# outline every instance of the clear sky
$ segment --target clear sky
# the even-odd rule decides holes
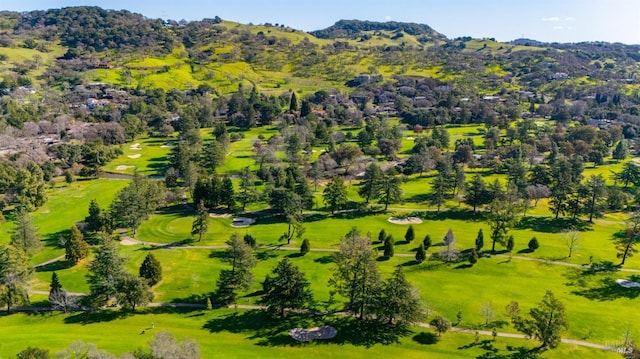
[[[152,18],[197,20],[207,17],[219,16],[224,19],[246,23],[277,23],[308,31],[324,28],[341,19],[354,19],[378,21],[392,20],[427,24],[450,38],[462,36],[483,37],[493,37],[500,41],[507,41],[523,37],[549,42],[605,41],[640,45],[640,0],[386,0],[182,0],[178,1],[158,0],[0,0],[0,9],[18,11],[84,5],[94,5],[110,9],[126,9]]]

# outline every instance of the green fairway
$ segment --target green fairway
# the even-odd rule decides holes
[[[133,174],[135,171],[144,176],[163,175],[168,165],[168,161],[167,157],[170,152],[173,140],[169,139],[146,138],[127,143],[122,146],[123,154],[106,165],[103,170],[107,172]]]
[[[40,208],[31,214],[35,225],[39,228],[39,232],[45,242],[45,249],[34,256],[32,263],[39,263],[59,255],[64,254],[64,250],[59,246],[59,237],[67,232],[75,222],[84,220],[88,213],[88,208],[91,200],[96,199],[101,208],[107,209],[110,205],[117,192],[128,184],[128,180],[100,179],[76,181],[70,184],[60,183],[54,188],[48,191],[49,200]],[[13,225],[12,221],[0,225],[0,243],[8,242]]]
[[[340,318],[301,318],[293,315],[283,320],[272,321],[267,319],[260,313],[229,309],[209,311],[194,311],[158,308],[147,310],[135,315],[124,315],[117,311],[105,310],[92,313],[74,313],[68,314],[54,313],[16,314],[0,317],[2,337],[0,341],[0,355],[8,357],[29,346],[50,348],[53,353],[68,347],[75,339],[96,344],[100,348],[116,354],[133,351],[136,347],[145,348],[155,332],[165,330],[174,334],[179,340],[190,338],[199,342],[203,358],[223,357],[228,358],[276,358],[293,357],[318,358],[387,358],[391,357],[414,358],[474,358],[491,351],[507,355],[517,347],[532,348],[536,343],[519,339],[498,338],[497,342],[492,342],[490,337],[481,336],[479,344],[474,344],[474,334],[446,333],[439,339],[429,330],[414,328],[396,342],[393,336],[388,337],[389,345],[375,344],[375,340],[366,336],[372,330],[368,328],[358,334],[358,325]],[[330,341],[318,341],[305,344],[297,343],[288,337],[287,330],[299,326],[307,327],[319,324],[332,324],[339,330],[338,336]],[[539,358],[618,358],[617,354],[581,347],[562,345],[557,349],[543,353]]]

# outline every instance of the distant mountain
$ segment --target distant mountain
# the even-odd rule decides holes
[[[351,38],[363,35],[363,33],[371,31],[378,31],[403,32],[418,37],[427,37],[431,40],[435,39],[446,40],[445,36],[439,33],[426,24],[409,23],[392,21],[386,22],[380,22],[356,20],[340,20],[333,25],[325,29],[309,32],[317,38],[326,39]]]

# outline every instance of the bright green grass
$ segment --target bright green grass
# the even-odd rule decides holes
[[[39,232],[46,242],[45,249],[34,256],[32,263],[38,263],[64,253],[63,249],[59,248],[58,241],[59,236],[69,230],[74,222],[83,220],[88,214],[88,208],[91,200],[96,199],[102,208],[108,208],[116,193],[127,185],[128,181],[124,180],[99,179],[84,181],[75,181],[71,185],[60,184],[48,192],[49,201],[31,215],[35,225],[39,228]],[[3,243],[9,240],[12,222],[0,225],[0,241]]]
[[[231,309],[211,311],[199,311],[157,310],[131,316],[121,315],[117,312],[105,310],[90,315],[50,313],[38,314],[17,314],[0,317],[1,333],[0,356],[11,356],[28,346],[47,347],[54,353],[68,347],[74,339],[94,343],[100,348],[116,354],[130,352],[139,347],[145,348],[156,331],[165,330],[174,334],[178,339],[191,338],[199,342],[203,358],[223,357],[228,358],[277,358],[294,357],[317,358],[387,358],[391,357],[414,358],[474,358],[486,352],[478,346],[473,345],[474,338],[472,334],[447,333],[435,344],[421,344],[411,338],[427,330],[417,328],[398,343],[387,345],[376,345],[369,347],[351,344],[332,344],[325,340],[301,345],[290,343],[286,336],[287,326],[304,325],[313,325],[312,322],[300,323],[294,317],[281,322],[266,321],[259,315],[244,311],[235,312]],[[617,355],[596,350],[565,345],[545,353],[540,358],[617,358]],[[506,345],[533,347],[535,343],[516,339],[499,338],[495,345],[499,353],[508,353]],[[316,323],[323,324],[340,318],[324,320],[320,317]],[[150,327],[152,321],[156,327],[141,334],[142,330]],[[263,322],[266,330],[257,329]],[[482,340],[491,339],[482,336]]]
[[[630,278],[627,273],[583,274],[579,269],[506,258],[506,257],[483,258],[472,268],[457,264],[447,265],[429,261],[419,265],[412,264],[412,258],[395,257],[391,260],[378,263],[384,278],[389,276],[395,266],[402,265],[408,278],[420,291],[422,299],[428,302],[435,311],[449,318],[454,318],[459,309],[463,314],[463,326],[478,328],[484,321],[479,309],[489,301],[495,310],[497,320],[508,320],[503,309],[512,300],[519,301],[523,313],[536,304],[547,290],[551,290],[565,303],[571,326],[566,336],[575,339],[586,338],[594,342],[603,343],[608,340],[614,340],[620,335],[622,326],[640,321],[640,310],[633,304],[638,292],[621,288],[613,281],[617,278]],[[155,289],[157,301],[190,302],[215,289],[215,281],[221,269],[229,267],[216,256],[210,258],[210,251],[205,249],[171,249],[151,251],[163,265],[164,279]],[[330,253],[310,253],[302,258],[288,251],[258,250],[259,263],[254,270],[255,283],[249,293],[260,290],[260,282],[285,255],[305,272],[312,288],[317,308],[324,309],[329,296],[328,282],[333,269]],[[148,251],[140,246],[124,247],[124,253],[129,257],[129,270],[134,273]],[[85,287],[77,286],[82,274],[81,270],[65,277],[61,276],[62,283],[69,291],[86,291]],[[256,304],[257,296],[247,296],[239,299],[238,304]],[[499,331],[514,331],[508,326],[504,326]],[[333,304],[332,309],[339,309],[338,305]],[[618,311],[609,308],[625,308]],[[50,273],[44,278],[48,281]]]
[[[126,143],[122,146],[123,154],[103,167],[103,170],[107,172],[132,174],[137,172],[143,175],[162,175],[165,171],[168,165],[167,157],[171,150],[171,139],[145,138]]]

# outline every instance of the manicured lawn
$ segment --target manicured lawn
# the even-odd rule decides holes
[[[145,138],[126,143],[122,146],[123,154],[106,165],[103,170],[107,172],[132,174],[136,172],[146,176],[163,175],[168,165],[168,161],[167,156],[169,155],[173,141],[169,139]]]
[[[64,253],[58,244],[60,235],[65,235],[75,222],[83,220],[88,214],[88,208],[91,200],[96,199],[101,208],[107,209],[110,205],[117,192],[128,184],[128,180],[98,179],[72,182],[72,184],[60,183],[54,188],[48,191],[48,201],[40,208],[31,214],[35,225],[39,228],[39,233],[46,242],[45,249],[34,256],[32,263],[39,263]],[[12,221],[0,225],[0,243],[8,242],[13,225]]]
[[[357,324],[341,318],[304,318],[290,316],[284,320],[270,320],[255,312],[229,309],[209,311],[192,311],[165,309],[153,309],[134,315],[124,315],[118,311],[106,310],[93,313],[70,313],[14,314],[0,317],[1,338],[0,355],[8,357],[29,346],[50,348],[53,354],[67,347],[74,341],[81,340],[118,355],[139,348],[146,348],[154,333],[163,330],[171,332],[180,340],[187,338],[195,339],[200,345],[203,358],[223,357],[228,358],[280,358],[293,357],[316,358],[387,358],[391,357],[414,358],[474,358],[493,350],[500,354],[510,353],[506,346],[533,348],[537,343],[518,339],[499,338],[496,342],[491,342],[489,337],[480,337],[481,345],[474,345],[474,334],[447,333],[436,339],[430,330],[415,328],[396,341],[394,335],[380,338],[391,341],[388,345],[376,344],[368,334],[373,333],[371,328],[359,328]],[[308,327],[321,324],[332,324],[339,330],[338,336],[330,341],[318,341],[305,344],[296,343],[288,337],[287,331],[294,327]],[[539,358],[619,358],[617,354],[581,347],[562,345],[555,350],[543,353]],[[154,329],[150,328],[153,321]]]

